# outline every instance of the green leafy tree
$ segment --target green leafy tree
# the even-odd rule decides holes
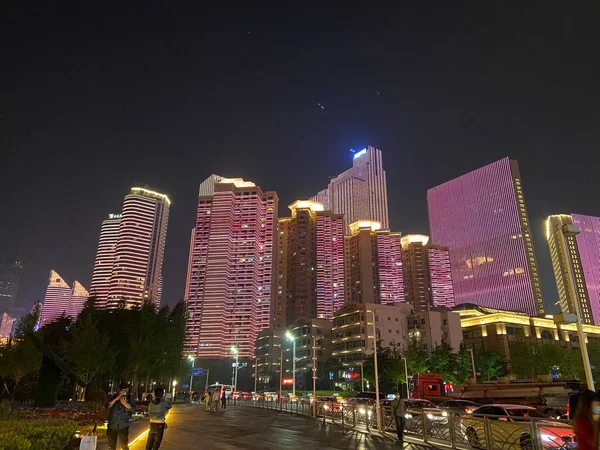
[[[495,379],[500,376],[505,372],[503,363],[502,362],[502,356],[498,352],[491,350],[484,350],[475,353],[475,362],[478,370],[483,378],[488,381]]]
[[[467,379],[471,379],[473,376],[471,354],[469,350],[465,344],[461,344],[458,354],[456,356],[456,360],[457,364],[456,369],[453,373],[458,383],[464,383]]]
[[[63,350],[67,359],[74,367],[79,376],[84,380],[85,384],[84,388],[81,394],[81,400],[85,399],[85,393],[89,384],[96,376],[109,370],[114,365],[115,353],[110,349],[108,335],[98,329],[97,322],[89,315],[82,320],[78,320],[71,329],[72,341],[63,341]]]
[[[13,387],[10,398],[14,398],[15,391],[22,380],[28,375],[39,370],[41,362],[42,356],[29,336],[29,333],[34,333],[36,329],[36,325],[39,319],[40,307],[39,302],[34,308],[32,312],[24,316],[19,322],[16,328],[15,332],[8,345],[0,350],[0,376],[12,380]]]
[[[428,372],[439,373],[443,376],[444,380],[454,383],[458,381],[455,373],[457,365],[457,355],[453,353],[451,347],[446,343],[444,342],[436,346],[427,357]]]

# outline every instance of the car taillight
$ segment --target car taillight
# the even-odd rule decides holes
[[[567,402],[566,409],[567,418],[570,419],[570,404],[568,403]]]
[[[465,408],[465,413],[470,414],[473,412],[473,408]]]

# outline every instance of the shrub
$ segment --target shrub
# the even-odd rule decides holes
[[[0,450],[63,450],[69,443],[77,428],[76,422],[66,420],[44,421],[33,421],[27,422],[10,420],[8,421],[0,421]]]

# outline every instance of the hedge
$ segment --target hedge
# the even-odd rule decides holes
[[[10,420],[8,421],[0,421],[0,450],[62,450],[67,446],[77,430],[77,426],[76,422],[65,420],[43,421],[31,421],[29,422]]]

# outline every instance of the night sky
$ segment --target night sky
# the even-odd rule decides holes
[[[172,305],[183,297],[190,231],[194,224],[198,184],[212,173],[241,177],[278,192],[281,216],[293,200],[310,196],[327,185],[328,179],[351,166],[350,148],[361,149],[370,143],[382,149],[388,182],[391,226],[395,231],[428,233],[426,189],[505,156],[519,160],[547,305],[554,303],[557,295],[543,231],[544,217],[555,212],[600,215],[598,171],[600,167],[600,24],[598,2],[494,2],[444,1],[436,2],[401,2],[395,7],[382,7],[393,2],[338,2],[343,8],[309,6],[311,2],[242,2],[203,2],[129,1],[112,5],[107,2],[58,2],[56,7],[24,7],[25,2],[4,3],[1,14],[0,117],[1,182],[3,203],[0,225],[0,259],[23,259],[24,268],[18,300],[25,307],[43,298],[49,270],[54,269],[70,282],[76,279],[89,286],[101,222],[108,213],[119,213],[123,198],[135,184],[168,194],[172,201],[165,259],[163,301]]]

